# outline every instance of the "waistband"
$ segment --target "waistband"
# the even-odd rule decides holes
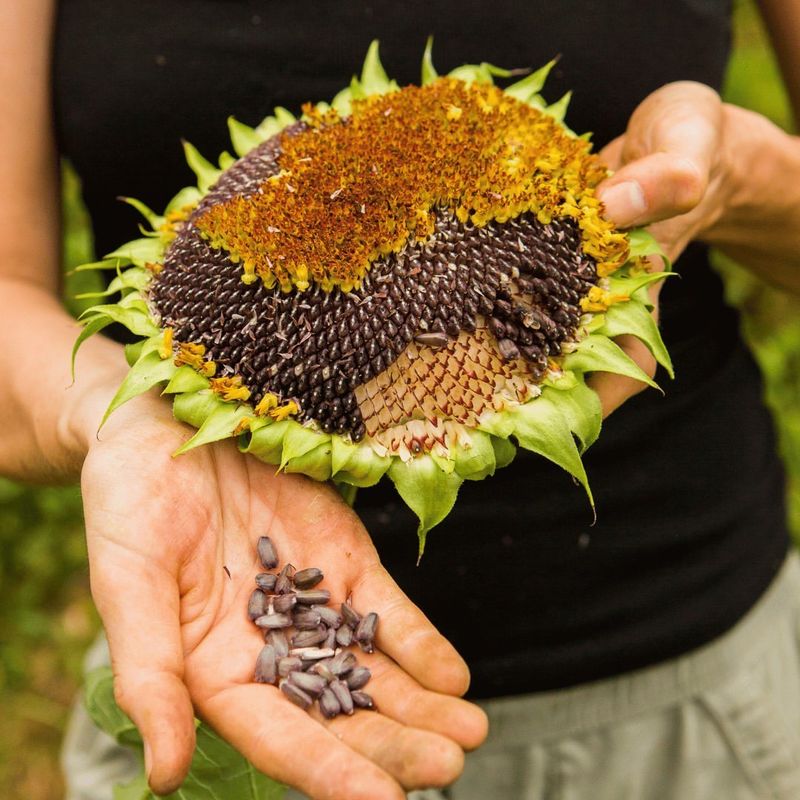
[[[612,678],[557,691],[507,697],[480,702],[488,715],[492,736],[484,747],[490,749],[493,743],[504,744],[511,740],[529,741],[566,736],[681,702],[718,685],[761,654],[769,637],[776,635],[781,618],[800,608],[800,558],[792,547],[774,580],[752,609],[730,630],[712,642],[679,658]]]

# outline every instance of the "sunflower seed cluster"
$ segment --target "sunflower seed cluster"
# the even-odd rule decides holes
[[[360,288],[346,293],[337,288],[326,292],[316,285],[305,291],[268,289],[259,281],[248,285],[241,281],[241,265],[233,262],[224,251],[211,248],[196,226],[197,217],[211,205],[255,192],[262,181],[278,172],[279,138],[273,136],[229,169],[179,231],[166,256],[164,266],[151,283],[149,303],[163,326],[173,327],[175,341],[204,344],[208,358],[217,364],[217,375],[240,376],[257,404],[268,391],[284,401],[294,400],[299,408],[299,421],[314,419],[326,433],[348,434],[358,442],[367,430],[354,391],[388,368],[412,341],[438,349],[464,332],[488,325],[503,359],[521,361],[534,383],[544,375],[549,357],[560,353],[562,345],[574,335],[581,314],[580,300],[597,281],[596,262],[582,251],[579,225],[569,217],[542,224],[531,214],[479,227],[459,222],[448,209],[436,209],[434,232],[430,240],[408,244],[403,250],[374,261]]]
[[[364,652],[373,653],[378,614],[372,612],[362,616],[344,601],[338,612],[329,606],[330,592],[317,588],[324,576],[320,569],[314,567],[297,570],[289,563],[279,570],[259,573],[248,604],[248,617],[264,632],[265,644],[257,658],[254,675],[256,682],[276,684],[289,700],[307,711],[317,701],[322,714],[329,719],[341,714],[351,715],[356,708],[375,709],[372,697],[362,690],[372,675],[367,667],[359,665],[355,654],[347,648],[356,643]],[[279,560],[272,541],[266,535],[258,540],[258,555],[264,570],[277,570]]]

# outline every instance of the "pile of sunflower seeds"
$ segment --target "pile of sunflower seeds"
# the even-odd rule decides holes
[[[265,644],[256,661],[255,682],[277,684],[287,698],[306,711],[317,701],[322,714],[330,719],[340,714],[353,714],[356,708],[375,709],[372,697],[362,690],[371,677],[370,669],[359,665],[355,654],[346,648],[355,643],[365,652],[373,653],[378,614],[372,612],[362,616],[347,603],[342,602],[340,613],[329,607],[330,592],[316,587],[324,578],[322,571],[314,567],[297,570],[289,563],[278,572],[262,572],[256,576],[256,586],[248,602],[248,617],[264,632]],[[257,546],[259,559],[265,570],[275,570],[280,562],[270,537],[261,536]]]

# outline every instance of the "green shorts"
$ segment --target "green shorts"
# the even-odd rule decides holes
[[[792,551],[770,588],[754,607],[731,631],[695,652],[657,666],[565,690],[492,700],[482,703],[490,718],[490,739],[476,752],[468,755],[464,775],[449,789],[412,793],[415,800],[711,800],[800,800],[800,558]],[[78,711],[65,746],[65,763],[70,790],[66,800],[111,800],[107,765],[118,748],[89,746],[89,740],[104,741],[97,732],[86,735],[86,715]],[[74,749],[79,740],[83,753],[76,759]],[[302,796],[290,791],[286,800],[297,800]]]

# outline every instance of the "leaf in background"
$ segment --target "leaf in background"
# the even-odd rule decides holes
[[[167,796],[168,800],[281,800],[286,788],[259,772],[248,761],[203,723],[198,722],[196,747],[189,773],[179,790]],[[86,706],[94,722],[123,745],[133,746],[141,751],[141,739],[135,726],[116,704],[113,693],[113,675],[110,668],[102,667],[88,675],[86,689]],[[114,789],[114,800],[158,800],[147,788],[145,778],[141,775],[131,783]]]

